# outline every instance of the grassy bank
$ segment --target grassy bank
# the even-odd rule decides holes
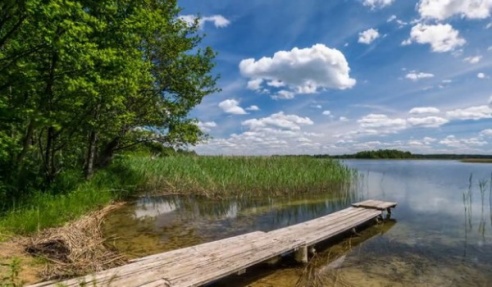
[[[0,234],[24,234],[59,225],[79,217],[88,212],[103,207],[111,202],[144,192],[149,192],[162,194],[175,193],[206,196],[219,198],[233,196],[283,195],[293,193],[316,192],[336,189],[340,184],[349,180],[352,172],[335,161],[328,159],[317,159],[306,157],[255,157],[181,156],[152,159],[148,157],[125,156],[116,160],[110,168],[99,172],[89,181],[77,185],[62,194],[39,193],[15,205],[0,217]]]

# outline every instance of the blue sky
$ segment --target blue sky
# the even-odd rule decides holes
[[[207,97],[190,114],[199,120],[199,126],[213,138],[194,148],[200,154],[339,154],[356,152],[361,150],[394,148],[419,153],[492,153],[492,0],[341,0],[337,1],[315,0],[293,1],[265,0],[183,0],[178,3],[183,9],[180,16],[187,22],[197,16],[201,17],[201,30],[206,36],[202,44],[213,47],[218,53],[215,72],[222,75],[218,84],[222,91]]]

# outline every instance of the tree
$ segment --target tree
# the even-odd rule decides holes
[[[0,155],[1,183],[11,192],[19,192],[19,178],[25,185],[48,187],[63,170],[72,169],[83,171],[86,177],[90,177],[96,169],[108,165],[116,152],[141,143],[152,142],[176,147],[199,142],[205,136],[188,116],[190,110],[201,102],[202,98],[217,91],[216,84],[217,77],[212,74],[215,52],[209,47],[199,48],[203,36],[198,34],[197,23],[191,26],[178,18],[180,10],[176,0],[11,0],[0,3]]]

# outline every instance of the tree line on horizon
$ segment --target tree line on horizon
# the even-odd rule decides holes
[[[324,155],[314,155],[314,157],[321,158],[349,159],[492,159],[492,155],[474,154],[413,154],[408,151],[403,151],[395,149],[380,149],[374,150],[360,151],[352,154],[334,155],[322,154]]]

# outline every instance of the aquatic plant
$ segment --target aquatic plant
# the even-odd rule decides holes
[[[151,160],[141,157],[130,157],[122,159],[121,163],[130,166],[140,177],[145,179],[140,187],[141,190],[163,193],[198,194],[213,197],[270,195],[287,195],[295,193],[315,192],[335,190],[339,189],[340,185],[350,181],[353,171],[345,167],[335,160],[327,159],[316,159],[308,157],[253,157],[209,156],[192,157],[186,156],[177,156]]]

